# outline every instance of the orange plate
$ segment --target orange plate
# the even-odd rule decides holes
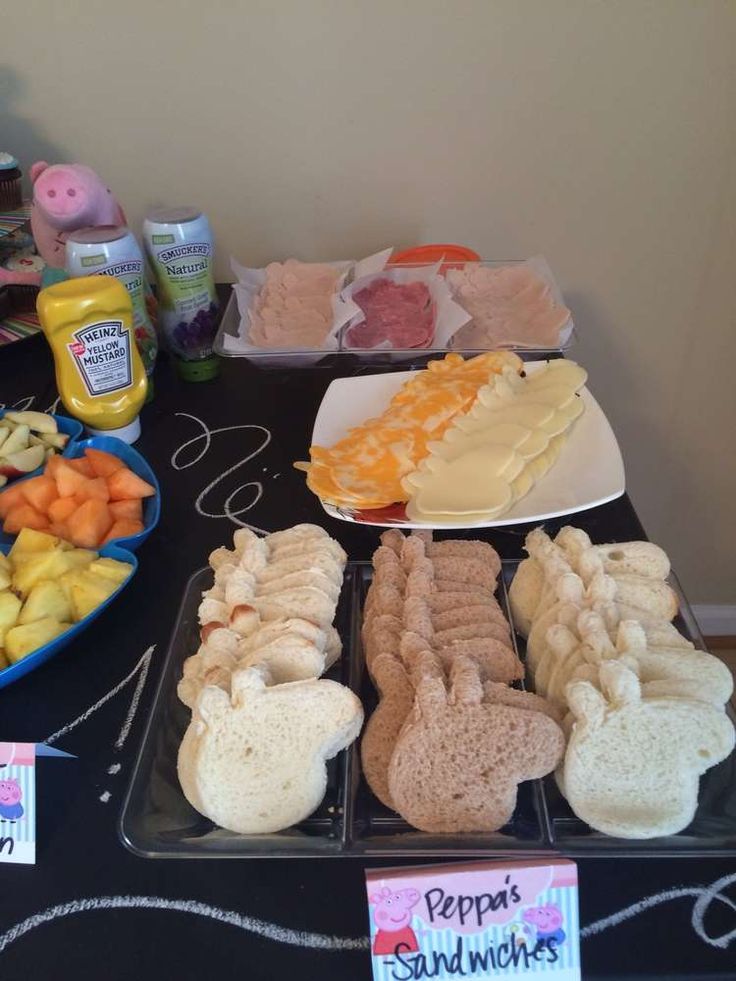
[[[424,265],[444,261],[439,271],[444,274],[446,270],[459,264],[481,260],[480,255],[470,248],[454,244],[429,244],[411,248],[395,254],[389,260],[388,265]]]

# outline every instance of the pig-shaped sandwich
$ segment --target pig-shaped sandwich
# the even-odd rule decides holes
[[[559,782],[574,812],[596,830],[619,837],[643,839],[679,833],[691,823],[697,809],[699,776],[728,756],[734,748],[734,727],[723,710],[704,701],[681,697],[644,697],[636,674],[618,661],[610,660],[599,665],[598,687],[587,681],[575,681],[567,686],[567,700],[575,720]]]
[[[178,776],[186,798],[199,812],[222,827],[235,832],[250,834],[276,832],[301,822],[318,807],[325,793],[327,781],[326,762],[356,739],[364,719],[361,703],[349,689],[331,680],[316,679],[272,685],[272,678],[265,664],[232,673],[230,694],[215,686],[206,686],[198,697],[191,722],[178,752]]]

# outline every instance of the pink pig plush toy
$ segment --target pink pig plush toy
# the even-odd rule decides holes
[[[50,268],[63,268],[65,263],[65,241],[68,234],[82,227],[126,224],[125,215],[111,191],[91,168],[81,164],[64,164],[50,165],[42,160],[31,165],[30,176],[34,186],[31,219],[31,228],[38,252]],[[41,285],[40,272],[15,272],[0,268],[0,286],[8,284]]]

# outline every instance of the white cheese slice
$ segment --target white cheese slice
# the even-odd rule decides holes
[[[507,470],[515,477],[520,472],[519,459],[511,448],[493,445],[474,448],[453,461],[436,460],[430,465],[427,471],[421,471],[417,480],[418,490],[414,504],[417,511],[427,514],[438,511],[454,514],[480,512],[492,513],[508,505],[511,499],[510,480],[504,475]]]

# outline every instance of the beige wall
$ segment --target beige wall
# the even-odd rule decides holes
[[[128,0],[123,5],[93,0],[27,0],[2,19],[0,78],[0,144],[24,159],[82,160],[96,167],[122,198],[134,227],[152,203],[195,202],[209,212],[218,238],[220,276],[228,276],[228,254],[254,264],[291,255],[314,259],[353,256],[387,245],[436,240],[462,241],[493,258],[546,253],[576,313],[581,342],[575,354],[585,365],[622,442],[632,496],[651,536],[669,549],[694,602],[736,602],[735,320],[736,308],[736,2],[732,0],[278,0]]]

